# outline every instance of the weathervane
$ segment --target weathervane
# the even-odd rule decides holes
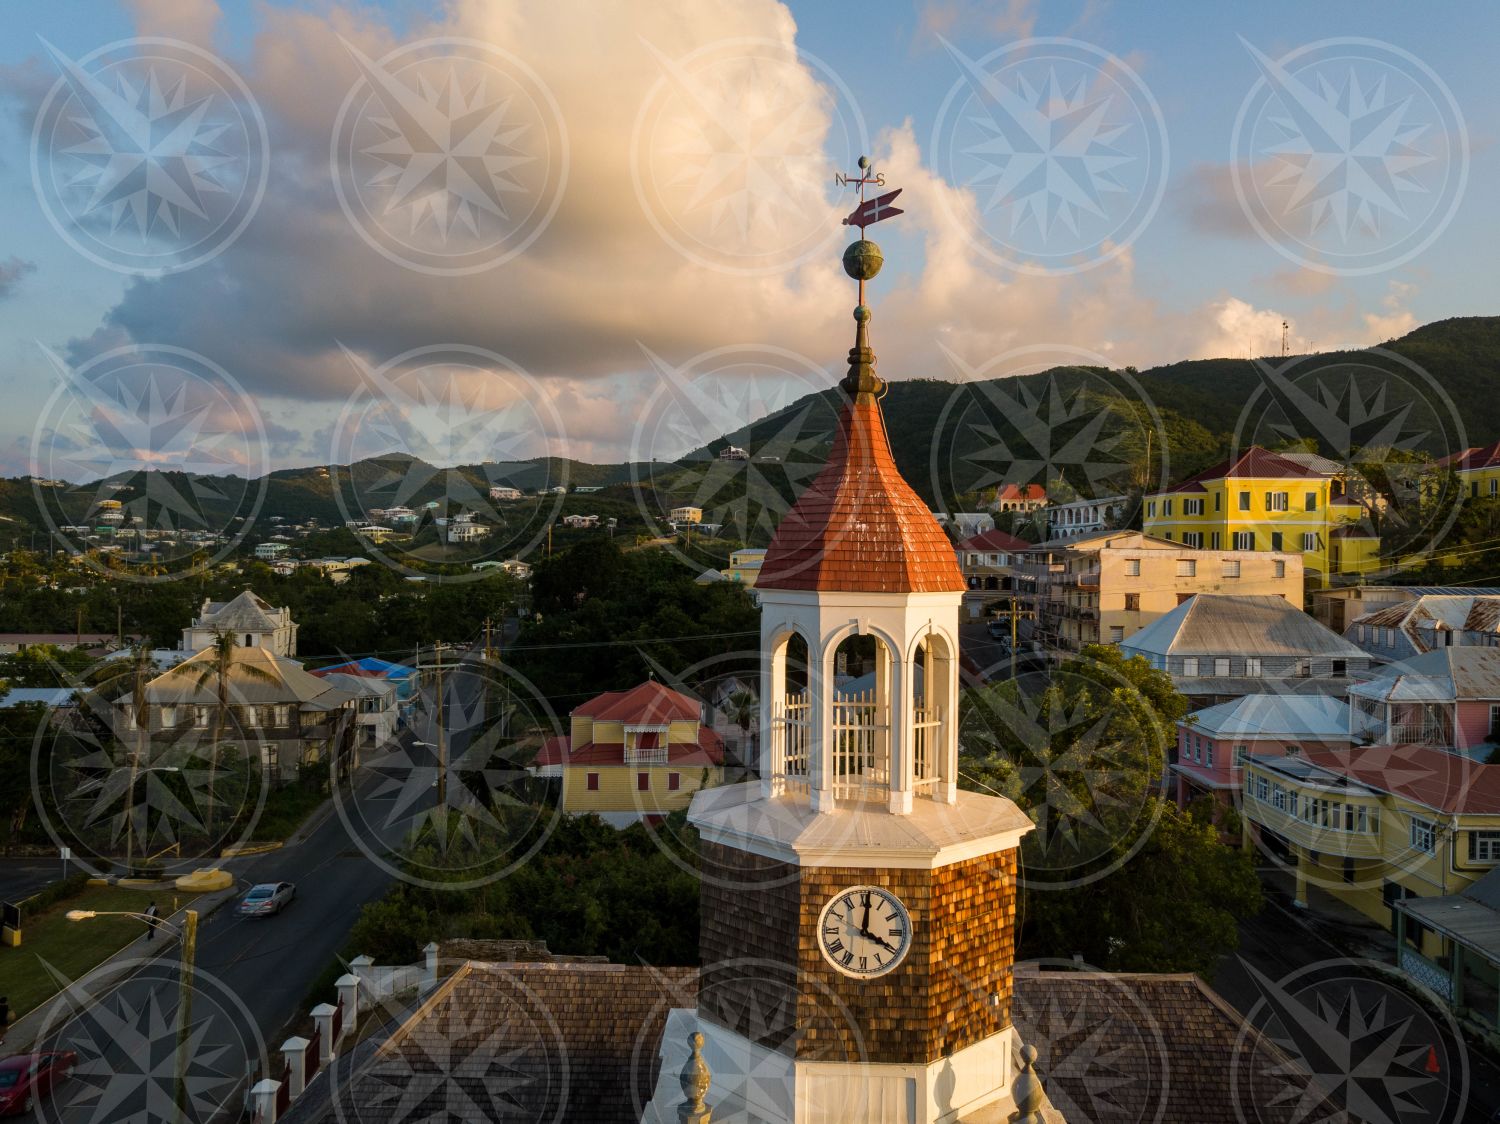
[[[861,237],[846,247],[842,260],[846,273],[858,282],[858,302],[853,314],[857,325],[855,346],[850,353],[850,370],[842,385],[852,397],[864,394],[881,394],[884,385],[874,373],[874,355],[869,346],[867,327],[871,312],[865,301],[865,282],[875,277],[883,265],[883,255],[878,245],[864,237],[866,227],[904,212],[890,204],[902,193],[900,187],[869,200],[865,198],[866,185],[885,186],[884,174],[874,172],[868,157],[862,156],[858,160],[859,172],[857,176],[835,175],[835,183],[840,186],[859,184],[860,203],[843,221],[843,225],[859,227]]]

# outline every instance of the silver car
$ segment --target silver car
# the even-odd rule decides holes
[[[257,884],[253,886],[238,905],[237,912],[242,916],[267,916],[280,913],[294,898],[296,889],[294,884],[287,882]]]

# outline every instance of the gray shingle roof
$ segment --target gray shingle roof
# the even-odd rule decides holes
[[[1323,695],[1294,696],[1281,694],[1248,694],[1235,700],[1199,710],[1189,716],[1199,731],[1219,737],[1317,739],[1341,739],[1349,736],[1350,707],[1340,699]]]
[[[1197,594],[1140,630],[1120,645],[1125,652],[1161,656],[1227,655],[1316,657],[1367,660],[1369,655],[1281,597]]]
[[[194,627],[233,632],[275,630],[280,624],[274,608],[248,588],[228,602],[210,603],[207,608],[194,623]]]

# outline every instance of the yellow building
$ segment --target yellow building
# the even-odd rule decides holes
[[[1259,841],[1262,850],[1295,871],[1295,902],[1315,911],[1349,907],[1402,937],[1403,965],[1421,978],[1423,966],[1451,956],[1451,939],[1411,919],[1396,903],[1457,895],[1500,864],[1500,765],[1479,765],[1469,758],[1427,745],[1377,746],[1305,751],[1291,756],[1250,755],[1244,762],[1243,808],[1246,831]]]
[[[1326,587],[1334,574],[1367,574],[1379,568],[1379,540],[1359,523],[1364,509],[1346,496],[1337,476],[1316,466],[1317,458],[1284,456],[1257,446],[1192,476],[1170,489],[1144,497],[1143,529],[1149,534],[1196,548],[1245,551],[1287,551],[1301,554],[1309,586]]]
[[[1438,461],[1439,466],[1452,469],[1461,482],[1461,495],[1470,499],[1500,497],[1500,442],[1481,448],[1469,448]]]
[[[569,735],[548,740],[531,767],[537,775],[562,778],[562,808],[569,813],[659,815],[686,808],[696,790],[719,783],[723,770],[723,744],[719,735],[701,724],[701,705],[697,700],[651,680],[625,692],[606,692],[573,710]]]

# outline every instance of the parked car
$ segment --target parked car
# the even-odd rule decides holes
[[[1007,620],[991,619],[987,625],[987,630],[990,637],[999,640],[1003,639],[1008,641],[1010,636],[1010,626]]]
[[[66,1080],[77,1061],[77,1055],[73,1050],[12,1055],[0,1061],[0,1115],[7,1116],[19,1115],[29,1112],[34,1108],[37,1098],[45,1095]]]
[[[241,916],[267,916],[280,913],[294,898],[296,889],[294,884],[287,882],[257,884],[253,886],[238,905],[237,910]]]

